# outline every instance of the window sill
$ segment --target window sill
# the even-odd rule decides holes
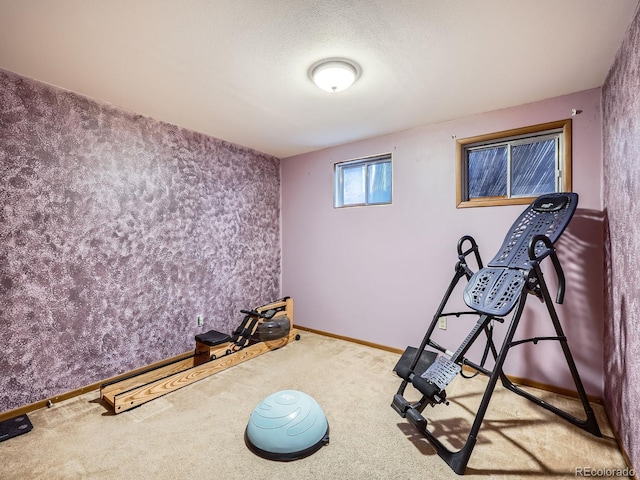
[[[481,207],[496,206],[519,205],[528,205],[537,197],[517,197],[511,198],[501,197],[481,198],[462,201],[457,204],[456,208],[468,208]]]

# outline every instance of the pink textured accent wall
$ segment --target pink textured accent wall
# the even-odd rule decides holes
[[[280,290],[279,159],[131,113],[0,70],[0,357],[0,412],[68,391],[194,349],[194,334],[213,328],[230,334],[243,318],[239,310],[276,299]],[[204,315],[205,327],[197,328],[197,314]]]
[[[640,351],[640,237],[640,203],[637,198],[640,190],[640,11],[638,10],[627,32],[603,87],[604,201],[606,224],[606,262],[607,288],[604,343],[605,349],[605,398],[611,420],[636,471],[640,468],[640,361],[638,355]]]
[[[485,263],[497,252],[510,226],[525,207],[519,206],[455,209],[455,137],[462,138],[569,118],[573,108],[583,111],[573,118],[573,185],[580,198],[577,213],[558,246],[567,278],[567,294],[559,312],[585,386],[590,394],[602,397],[603,278],[601,184],[601,130],[600,89],[594,89],[544,101],[411,130],[282,160],[283,289],[296,298],[296,318],[300,325],[401,349],[419,344],[452,276],[457,259],[456,244],[461,235],[471,234],[478,241]],[[385,152],[393,153],[393,205],[334,209],[332,203],[333,163]],[[505,370],[510,374],[574,390],[574,386],[557,343],[543,342],[535,346],[530,344],[511,350]],[[533,297],[527,306],[520,335],[548,335],[551,325],[546,312]],[[457,348],[473,324],[451,318],[447,332],[439,332],[445,345]],[[462,293],[460,289],[455,297],[462,308]],[[549,281],[554,285],[554,277],[550,272]]]

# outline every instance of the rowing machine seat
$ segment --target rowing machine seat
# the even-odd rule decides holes
[[[196,335],[195,338],[196,341],[204,344],[210,346],[214,346],[222,344],[231,341],[231,337],[224,333],[215,330],[211,330],[205,333]]]

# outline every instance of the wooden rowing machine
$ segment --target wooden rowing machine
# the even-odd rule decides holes
[[[230,336],[213,330],[196,336],[196,348],[192,356],[161,365],[131,376],[101,385],[99,397],[112,408],[115,414],[123,412],[262,354],[279,348],[301,337],[293,325],[293,298],[286,297],[254,309],[241,311],[245,316],[242,323]]]

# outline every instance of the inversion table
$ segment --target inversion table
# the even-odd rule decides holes
[[[541,269],[541,264],[546,258],[550,259],[558,278],[557,303],[563,303],[565,279],[554,245],[569,223],[577,207],[578,195],[574,193],[554,193],[540,196],[520,215],[511,228],[496,256],[484,268],[476,241],[470,236],[462,236],[457,245],[458,258],[454,276],[419,347],[408,347],[393,370],[403,379],[391,406],[401,417],[405,418],[428,439],[442,459],[458,474],[463,474],[473,451],[479,430],[498,379],[505,388],[526,398],[596,436],[602,436],[579,375]],[[508,352],[512,347],[529,342],[536,344],[541,341],[556,341],[560,344],[586,417],[580,419],[516,386],[503,372],[503,365]],[[448,404],[445,388],[464,368],[490,377],[466,441],[459,451],[451,451],[428,428],[428,422],[422,413],[427,405]],[[555,331],[555,336],[535,337],[513,341],[527,300],[532,294],[545,304]],[[470,332],[455,352],[442,347],[431,338],[441,317],[458,317],[470,315],[477,319]],[[463,277],[468,281],[464,289],[463,298],[470,311],[458,312],[444,312],[453,290]],[[464,356],[483,332],[486,339],[484,353],[479,365]],[[499,351],[493,341],[493,322],[506,323],[506,333]],[[410,383],[423,397],[413,404],[405,399],[405,390]],[[490,351],[495,362],[492,370],[485,369],[485,362]],[[466,260],[473,254],[478,270],[474,274]],[[428,346],[437,351],[425,350]]]

